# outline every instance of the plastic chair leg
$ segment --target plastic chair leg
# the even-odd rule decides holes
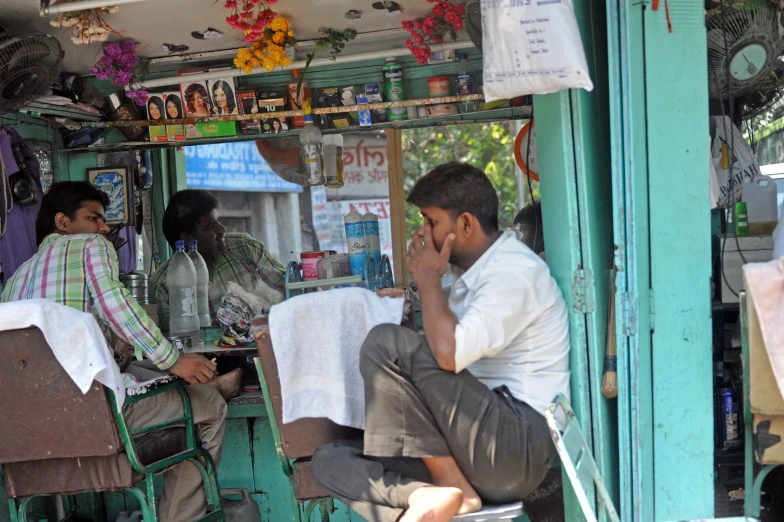
[[[775,465],[766,465],[762,467],[756,477],[753,478],[753,484],[751,492],[746,492],[746,497],[744,503],[744,515],[752,517],[759,517],[761,509],[761,495],[762,485],[765,479],[772,470],[779,465],[773,464]]]
[[[132,488],[126,488],[123,490],[134,496],[139,503],[142,513],[142,517],[144,521],[150,520],[156,522],[157,522],[157,512],[151,512],[147,499],[145,495],[140,489],[134,487]]]

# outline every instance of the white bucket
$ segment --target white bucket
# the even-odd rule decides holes
[[[758,175],[746,180],[745,179],[742,188],[742,199],[747,205],[749,231],[751,235],[769,235],[778,220],[777,203],[777,189],[775,181],[770,176]]]

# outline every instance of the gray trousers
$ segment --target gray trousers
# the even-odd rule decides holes
[[[372,329],[361,348],[360,367],[365,384],[366,422],[364,441],[342,441],[323,444],[315,453],[312,464],[317,484],[371,522],[395,522],[408,506],[408,497],[414,490],[431,484],[432,479],[421,458],[451,456],[485,503],[494,504],[521,500],[543,480],[556,453],[544,417],[526,404],[513,398],[504,387],[491,390],[466,370],[457,374],[440,369],[424,338],[412,330],[394,325],[382,325]]]

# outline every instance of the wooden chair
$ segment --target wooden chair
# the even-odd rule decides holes
[[[254,320],[252,324],[257,346],[258,356],[255,360],[275,445],[282,469],[289,481],[293,499],[292,512],[296,522],[309,521],[312,513],[316,507],[320,507],[322,520],[328,521],[330,512],[334,510],[331,497],[315,483],[310,460],[316,449],[321,445],[330,441],[361,437],[362,432],[356,429],[340,426],[325,418],[313,418],[301,419],[285,425],[282,421],[282,397],[277,365],[272,346],[268,320],[265,316]]]
[[[124,489],[138,499],[145,522],[158,522],[154,476],[188,459],[201,471],[208,503],[212,508],[201,521],[224,520],[214,466],[209,452],[197,446],[190,401],[182,385],[174,383],[125,400],[132,403],[171,389],[177,389],[183,401],[184,416],[156,425],[134,430],[128,428],[112,392],[95,381],[84,396],[59,364],[41,331],[37,327],[0,332],[0,340],[4,361],[0,368],[0,435],[0,455],[12,522],[26,522],[29,503],[37,497],[95,491]],[[144,483],[143,489],[133,486],[140,482]]]

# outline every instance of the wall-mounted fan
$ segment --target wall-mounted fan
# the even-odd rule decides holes
[[[770,103],[775,103],[784,82],[784,76],[781,72],[784,41],[782,28],[779,22],[779,14],[775,6],[763,0],[754,0],[742,3],[725,4],[708,11],[706,19],[707,30],[709,89],[711,98],[721,100],[738,99],[742,106],[748,105],[750,111],[759,112]],[[748,100],[741,99],[748,95]]]
[[[57,39],[48,35],[40,34],[17,35],[6,33],[0,33],[0,112],[14,110],[45,94],[50,86],[59,76],[64,53]]]

